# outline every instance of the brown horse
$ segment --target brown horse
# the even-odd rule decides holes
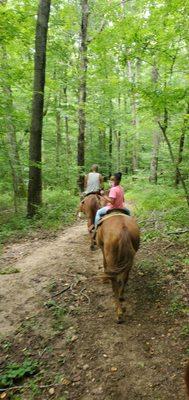
[[[95,241],[93,237],[93,235],[90,228],[94,223],[97,210],[101,207],[101,203],[100,196],[97,194],[88,194],[80,204],[79,209],[79,211],[84,213],[86,215],[87,219],[87,224],[90,237],[91,241],[91,247],[90,245],[91,250],[94,250],[95,248]]]
[[[134,218],[123,214],[110,214],[102,219],[102,224],[98,227],[96,237],[97,243],[102,250],[105,276],[111,280],[115,300],[116,314],[116,319],[118,323],[123,322],[124,318],[124,310],[122,303],[124,300],[124,292],[125,286],[128,280],[130,270],[133,264],[134,257],[139,247],[140,235],[138,226]]]
[[[188,397],[189,399],[189,360],[186,367],[185,376],[185,380],[187,391]]]

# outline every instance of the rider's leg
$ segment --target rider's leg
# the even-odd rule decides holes
[[[105,215],[109,208],[107,206],[105,207],[104,207],[98,210],[96,214],[95,221],[95,227],[96,227],[100,219],[103,215]]]

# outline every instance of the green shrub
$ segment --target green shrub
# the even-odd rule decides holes
[[[149,218],[152,213],[155,219],[163,220],[165,224],[165,230],[168,229],[168,230],[186,226],[186,222],[189,218],[189,212],[185,198],[182,189],[177,190],[173,187],[164,184],[158,185],[153,185],[145,181],[145,185],[142,178],[141,180],[134,181],[128,180],[128,182],[124,181],[124,187],[127,187],[125,197],[127,203],[127,200],[133,201],[136,205],[135,210],[135,214],[141,219],[145,219]]]
[[[31,376],[35,374],[38,370],[38,362],[33,360],[27,359],[26,358],[22,364],[14,363],[8,365],[5,370],[4,374],[1,374],[0,379],[0,387],[7,387],[11,386],[16,382],[22,379],[27,376]]]

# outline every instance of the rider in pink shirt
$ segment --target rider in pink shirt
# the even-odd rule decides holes
[[[114,200],[113,205],[111,202],[107,205],[108,209],[117,208],[124,208],[124,193],[123,188],[119,185],[111,187],[109,194],[109,198]],[[114,184],[114,181],[113,182]]]
[[[95,221],[95,227],[97,226],[98,222],[102,216],[106,214],[106,212],[110,209],[123,209],[127,210],[128,215],[130,215],[130,211],[125,207],[124,192],[123,188],[120,184],[122,174],[119,172],[113,175],[110,180],[111,188],[108,196],[101,195],[106,200],[108,204],[104,207],[98,210],[96,214]]]

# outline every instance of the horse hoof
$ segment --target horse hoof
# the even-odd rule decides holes
[[[124,322],[125,320],[124,321],[124,317],[125,316],[121,315],[117,317],[116,322],[118,324],[120,324]]]
[[[117,324],[121,324],[124,323],[124,319],[122,318],[118,318],[116,321]]]

